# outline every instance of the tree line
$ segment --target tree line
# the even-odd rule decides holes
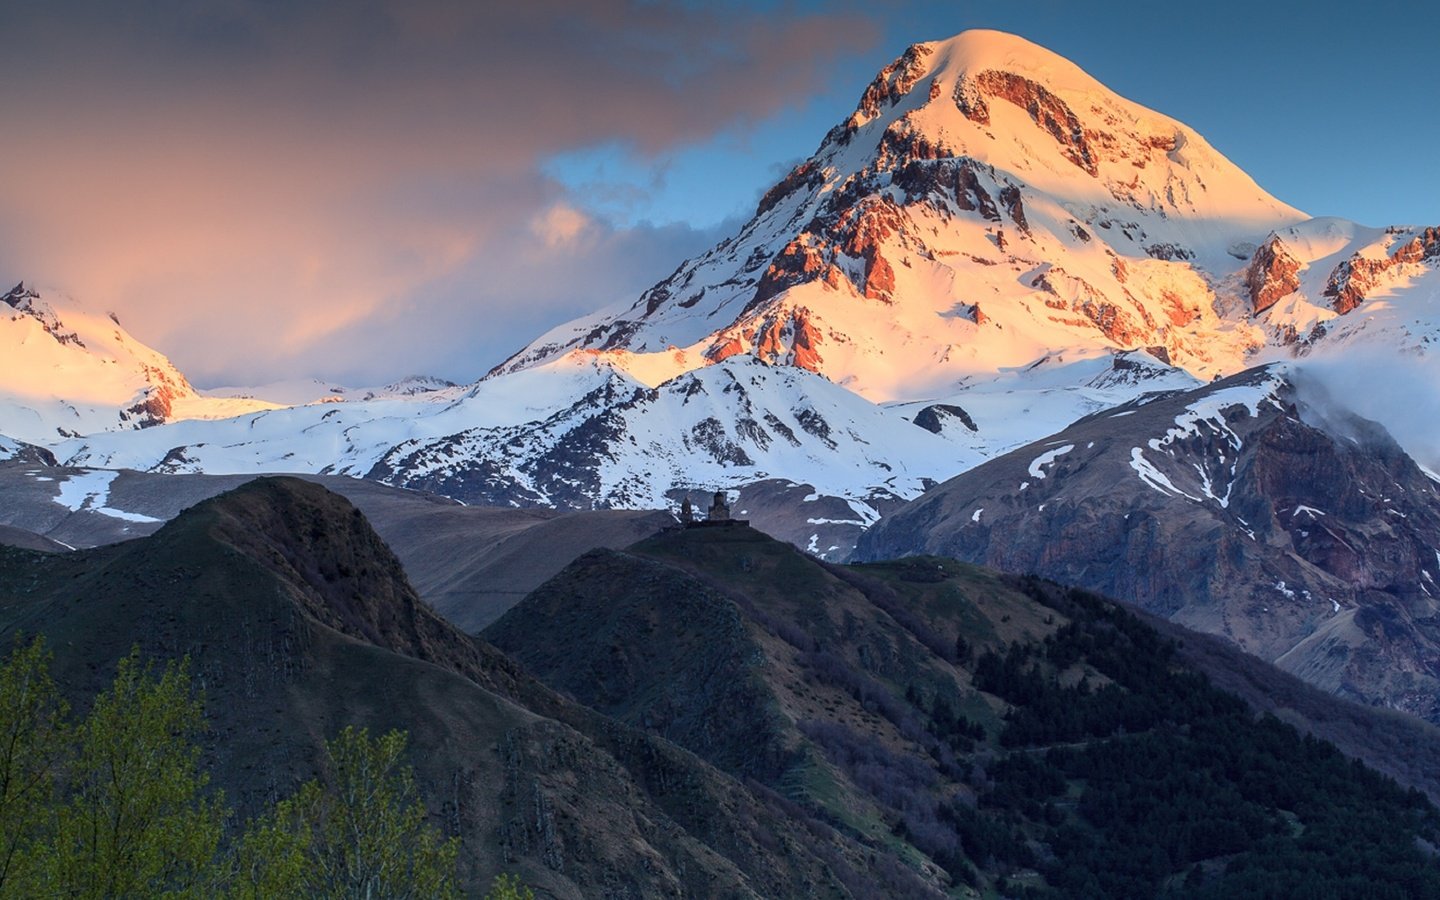
[[[190,679],[188,660],[158,665],[142,660],[137,648],[119,662],[115,679],[80,719],[73,716],[50,672],[51,655],[41,637],[26,643],[19,639],[0,665],[0,898],[46,896],[86,899],[111,897],[234,898],[453,898],[461,895],[457,877],[458,838],[445,839],[428,821],[405,756],[406,736],[398,730],[374,737],[364,728],[347,727],[327,743],[325,775],[239,824],[201,766],[198,740],[204,729],[203,704]],[[492,886],[487,900],[528,900],[534,895],[515,878],[502,875]]]

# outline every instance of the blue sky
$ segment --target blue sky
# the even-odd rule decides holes
[[[1434,62],[1440,54],[1440,7],[1422,3],[1383,12],[1363,3],[1236,3],[894,2],[868,8],[877,33],[866,49],[834,62],[821,92],[763,121],[736,123],[711,139],[650,156],[616,141],[549,157],[543,168],[571,188],[581,207],[619,222],[684,222],[704,227],[750,213],[758,196],[797,160],[811,154],[827,129],[848,115],[870,77],[912,42],[941,39],[972,27],[994,28],[1019,34],[1076,62],[1116,92],[1191,125],[1278,198],[1314,215],[1335,215],[1372,225],[1440,223],[1440,168],[1431,163],[1440,144],[1440,118],[1433,96]]]

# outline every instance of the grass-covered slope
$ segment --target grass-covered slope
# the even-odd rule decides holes
[[[484,635],[553,687],[606,714],[666,736],[732,773],[758,782],[883,855],[894,855],[947,893],[1061,897],[1440,896],[1440,868],[1421,848],[1440,838],[1440,815],[1421,792],[1398,784],[1212,684],[1199,670],[1227,652],[1210,648],[1207,664],[1107,600],[1040,581],[1005,578],[980,568],[932,557],[850,567],[826,566],[747,527],[676,529],[621,551],[588,553],[489,628]],[[1411,759],[1434,759],[1434,733],[1421,726]]]

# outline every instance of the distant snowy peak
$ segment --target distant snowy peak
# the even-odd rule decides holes
[[[296,406],[318,403],[346,402],[417,397],[458,388],[455,383],[435,376],[411,375],[394,382],[374,387],[355,387],[320,379],[306,378],[277,381],[255,386],[228,386],[204,390],[204,394],[208,397],[258,400],[271,405]]]
[[[230,416],[261,407],[253,402],[218,401],[200,396],[168,358],[134,339],[112,314],[96,314],[69,300],[42,293],[22,282],[0,297],[0,420],[9,436],[36,443],[48,443],[64,437],[100,431],[142,428],[181,418]]]
[[[1238,304],[1216,294],[1217,286],[1241,270],[1267,235],[1306,218],[1266,193],[1190,128],[1113,94],[1070,62],[1017,37],[977,30],[944,42],[916,45],[876,75],[851,116],[827,134],[817,151],[766,193],[747,226],[646,292],[629,309],[582,318],[544,335],[491,373],[513,372],[579,349],[618,354],[616,365],[639,365],[670,375],[742,354],[819,373],[876,401],[942,392],[963,379],[1026,364],[1059,349],[1148,349],[1202,377],[1238,371],[1264,339],[1261,328],[1216,312]]]
[[[365,389],[364,399],[378,399],[407,396],[416,396],[451,390],[460,387],[456,383],[436,376],[420,375],[411,375],[377,388]]]

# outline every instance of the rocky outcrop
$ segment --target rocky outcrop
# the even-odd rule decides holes
[[[0,301],[15,309],[21,309],[29,305],[30,301],[39,298],[38,293],[26,287],[25,283],[22,281],[0,297]]]
[[[833,253],[827,246],[808,234],[801,234],[786,244],[772,260],[758,283],[754,296],[746,306],[745,311],[749,312],[770,300],[788,288],[820,276],[828,281],[841,275],[837,268],[833,277],[830,271],[835,268],[830,260]]]
[[[921,409],[913,419],[914,424],[932,432],[938,434],[943,432],[948,421],[955,420],[973,433],[979,430],[970,415],[961,407],[950,404],[932,404]]]
[[[1297,290],[1301,284],[1298,275],[1300,266],[1277,235],[1271,235],[1256,251],[1245,273],[1244,282],[1251,302],[1252,312],[1256,314],[1266,311],[1281,299]]]
[[[972,121],[989,122],[988,105],[974,103],[973,97],[986,95],[1007,101],[1026,111],[1034,123],[1050,134],[1060,146],[1064,156],[1091,176],[1098,176],[1098,155],[1092,143],[1093,135],[1087,131],[1067,104],[1043,85],[1013,72],[987,70],[974,76],[975,90],[957,89],[957,105]]]
[[[805,232],[788,242],[772,260],[759,281],[754,295],[744,308],[747,313],[758,309],[787,289],[799,284],[820,280],[836,289],[845,281],[858,293],[870,299],[888,302],[892,299],[895,285],[893,268],[882,252],[882,245],[903,228],[904,212],[886,197],[872,198],[839,209],[832,214],[812,222]]]
[[[1031,286],[1048,295],[1044,303],[1053,309],[1077,312],[1116,345],[1130,348],[1139,347],[1157,338],[1155,322],[1149,319],[1143,308],[1130,304],[1123,306],[1114,302],[1084,279],[1069,274],[1056,265],[1046,269],[1031,280]]]
[[[848,134],[852,134],[860,127],[880,115],[883,109],[892,106],[910,92],[928,70],[928,58],[933,55],[933,48],[923,44],[916,44],[911,46],[896,60],[882,69],[864,91],[856,110],[841,127]]]
[[[85,343],[75,332],[66,328],[53,310],[41,299],[41,295],[22,281],[0,298],[0,302],[4,302],[18,313],[27,315],[39,323],[45,332],[61,345],[71,345],[84,349]]]
[[[995,184],[998,178],[993,168],[967,157],[937,160],[910,160],[895,170],[892,177],[893,184],[904,191],[908,204],[931,198],[953,203],[955,208],[963,212],[975,212],[988,221],[999,222],[1001,218],[996,198],[985,186],[985,181]],[[1020,215],[1016,225],[1023,223],[1023,207],[1019,205],[1018,188],[1013,195],[1005,192],[1014,185],[1007,185],[998,191],[1003,194],[1002,202]]]
[[[807,160],[794,168],[779,182],[764,194],[756,209],[755,217],[763,216],[787,197],[803,188],[813,190],[823,179],[815,160]]]
[[[1337,266],[1328,277],[1323,294],[1330,299],[1333,309],[1342,315],[1349,313],[1361,304],[1382,282],[1387,274],[1401,265],[1421,263],[1440,257],[1440,230],[1431,226],[1395,249],[1387,256],[1374,257],[1357,253]]]
[[[779,365],[790,365],[816,372],[820,371],[823,361],[820,350],[823,339],[818,329],[812,324],[810,311],[802,306],[753,317],[719,336],[706,354],[715,363],[748,352],[768,363]]]

